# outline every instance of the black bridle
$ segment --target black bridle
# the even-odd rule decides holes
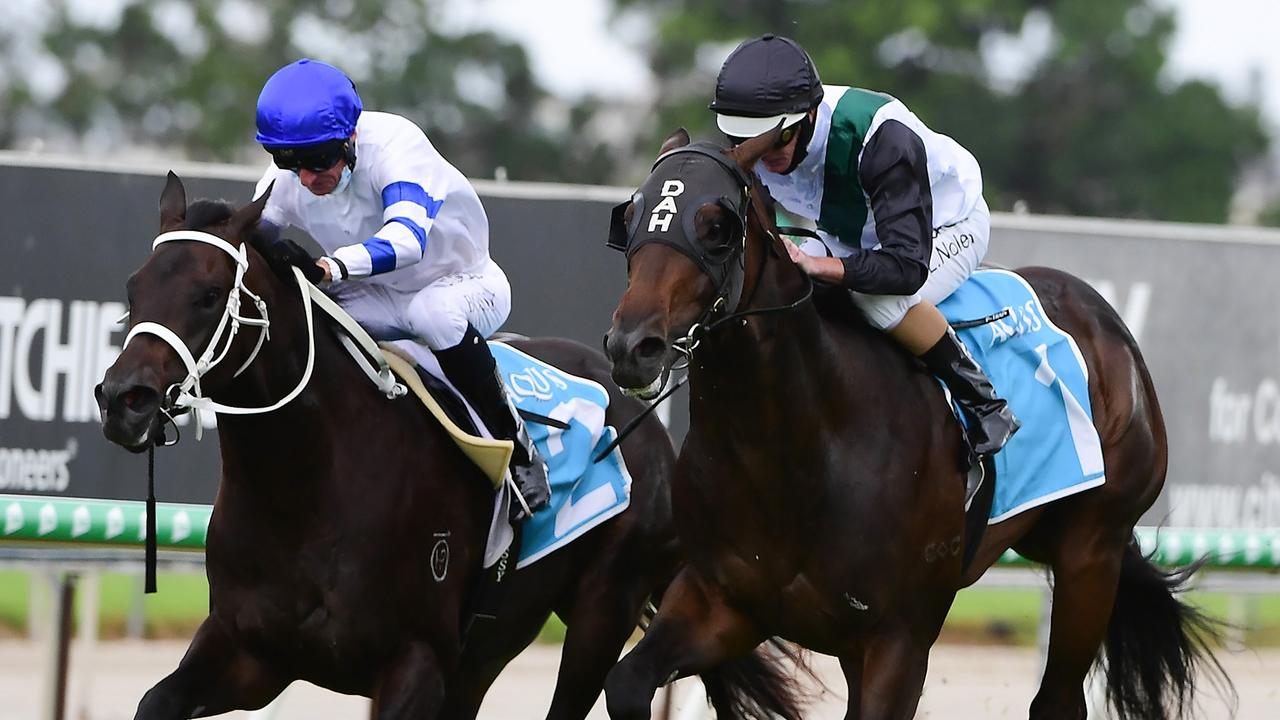
[[[720,327],[749,316],[789,312],[810,301],[814,290],[812,279],[803,273],[807,289],[799,299],[783,305],[738,310],[745,281],[745,250],[749,211],[753,213],[764,231],[767,250],[779,255],[775,243],[786,242],[778,236],[784,234],[818,237],[813,231],[800,228],[779,228],[769,221],[760,202],[753,202],[752,191],[758,181],[726,156],[720,147],[707,143],[695,143],[664,153],[654,162],[652,174],[630,200],[614,207],[607,247],[624,252],[628,260],[641,246],[660,242],[689,257],[716,285],[716,297],[691,326],[684,337],[672,342],[672,347],[688,360],[702,340]],[[686,203],[679,233],[670,232],[650,233],[636,239],[647,210],[645,190],[679,178],[660,179],[656,171],[664,161],[681,154],[688,154],[696,171],[718,166],[724,173],[697,173],[710,176],[711,182],[730,192],[698,194],[696,202]],[[694,219],[697,209],[709,202],[715,202],[729,211],[736,225],[728,243],[705,250],[697,240]],[[592,459],[597,463],[607,456],[654,410],[689,380],[685,374],[621,429],[616,438]],[[758,288],[766,264],[761,261],[752,288]],[[630,223],[625,222],[625,211],[635,205]],[[714,166],[707,165],[701,158],[714,160]]]
[[[749,316],[790,312],[812,299],[813,284],[806,274],[806,289],[802,297],[785,305],[739,310],[745,283],[745,252],[749,212],[753,212],[765,233],[767,249],[776,255],[780,232],[766,216],[764,210],[751,194],[758,180],[742,169],[718,147],[702,141],[675,149],[657,157],[651,175],[629,201],[615,206],[607,246],[625,253],[628,261],[639,248],[652,243],[663,244],[690,258],[716,286],[716,297],[690,327],[685,336],[671,343],[674,349],[688,357],[707,335],[726,324]],[[694,224],[696,211],[707,203],[714,203],[726,209],[735,222],[728,242],[708,248],[699,242]],[[680,169],[683,173],[666,176],[658,172],[660,167],[674,157],[685,160]],[[701,192],[691,193],[692,201],[678,202],[688,188],[684,181],[691,178]],[[753,288],[757,287],[765,269],[762,261],[758,266]],[[630,223],[625,223],[625,212],[629,205],[634,207]],[[663,200],[648,208],[656,189]],[[662,223],[664,205],[671,208],[669,221]],[[646,215],[651,219],[648,228],[640,233]],[[788,234],[805,234],[809,232],[788,228]],[[675,217],[681,219],[678,227],[671,227]],[[672,183],[679,183],[679,193],[669,194],[677,187]]]

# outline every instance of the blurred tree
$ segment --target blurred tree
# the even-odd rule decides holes
[[[659,84],[655,126],[647,129],[640,152],[650,156],[670,129],[683,124],[698,134],[719,139],[707,108],[720,63],[739,40],[769,31],[795,38],[810,51],[825,82],[883,90],[901,99],[934,129],[959,139],[983,164],[988,199],[996,210],[1025,204],[1032,212],[1222,222],[1243,167],[1266,151],[1267,143],[1256,107],[1233,107],[1215,87],[1201,82],[1174,83],[1163,73],[1169,41],[1175,28],[1173,10],[1153,0],[902,0],[891,2],[829,0],[613,0],[619,10],[651,14],[657,22],[649,53]]]
[[[522,47],[488,32],[449,33],[439,30],[442,0],[110,0],[54,0],[19,4],[23,9],[0,30],[0,146],[72,146],[92,155],[139,147],[182,152],[195,160],[267,161],[253,143],[255,101],[262,84],[276,68],[305,55],[337,64],[354,78],[367,108],[400,113],[419,123],[442,153],[469,175],[492,177],[500,165],[512,179],[599,181],[607,179],[615,161],[607,146],[578,131],[590,118],[591,100],[584,101],[585,111],[547,94],[533,78]]]

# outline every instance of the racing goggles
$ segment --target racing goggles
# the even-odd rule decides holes
[[[273,159],[276,166],[284,170],[292,171],[296,173],[303,169],[317,173],[327,171],[348,155],[348,140],[333,140],[311,145],[282,147],[263,146]]]

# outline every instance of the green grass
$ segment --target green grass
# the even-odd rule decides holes
[[[208,584],[204,575],[183,573],[177,574],[162,574],[157,577],[158,593],[144,597],[144,613],[148,635],[188,634],[207,613]],[[121,635],[135,593],[140,589],[143,580],[141,575],[108,573],[101,575],[100,596],[100,622],[105,636]],[[26,630],[32,577],[25,571],[0,571],[0,625],[11,631],[22,631]]]
[[[22,630],[26,628],[26,619],[29,601],[30,576],[27,572],[11,571],[0,571],[0,626],[13,630]]]
[[[1035,644],[1044,592],[1038,590],[1000,590],[972,588],[958,594],[942,636],[944,641]],[[147,636],[188,637],[207,612],[207,582],[202,574],[161,574],[158,579],[159,592],[144,599]],[[122,635],[133,596],[142,581],[141,575],[105,574],[101,577],[101,626],[105,637]],[[31,578],[25,571],[0,571],[0,629],[22,633],[26,628]],[[1280,595],[1250,596],[1247,601],[1253,604],[1253,623],[1246,630],[1246,639],[1254,645],[1280,645]],[[1191,593],[1188,599],[1214,617],[1225,617],[1228,606],[1228,596],[1214,593]],[[556,643],[563,641],[565,628],[554,615],[538,638],[541,642]]]

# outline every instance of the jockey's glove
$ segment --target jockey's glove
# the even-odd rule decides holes
[[[297,267],[306,279],[313,284],[320,284],[324,279],[324,270],[317,265],[317,258],[313,256],[305,249],[289,238],[278,238],[267,247],[265,255],[273,270],[282,278],[289,279],[293,277],[290,268]]]

